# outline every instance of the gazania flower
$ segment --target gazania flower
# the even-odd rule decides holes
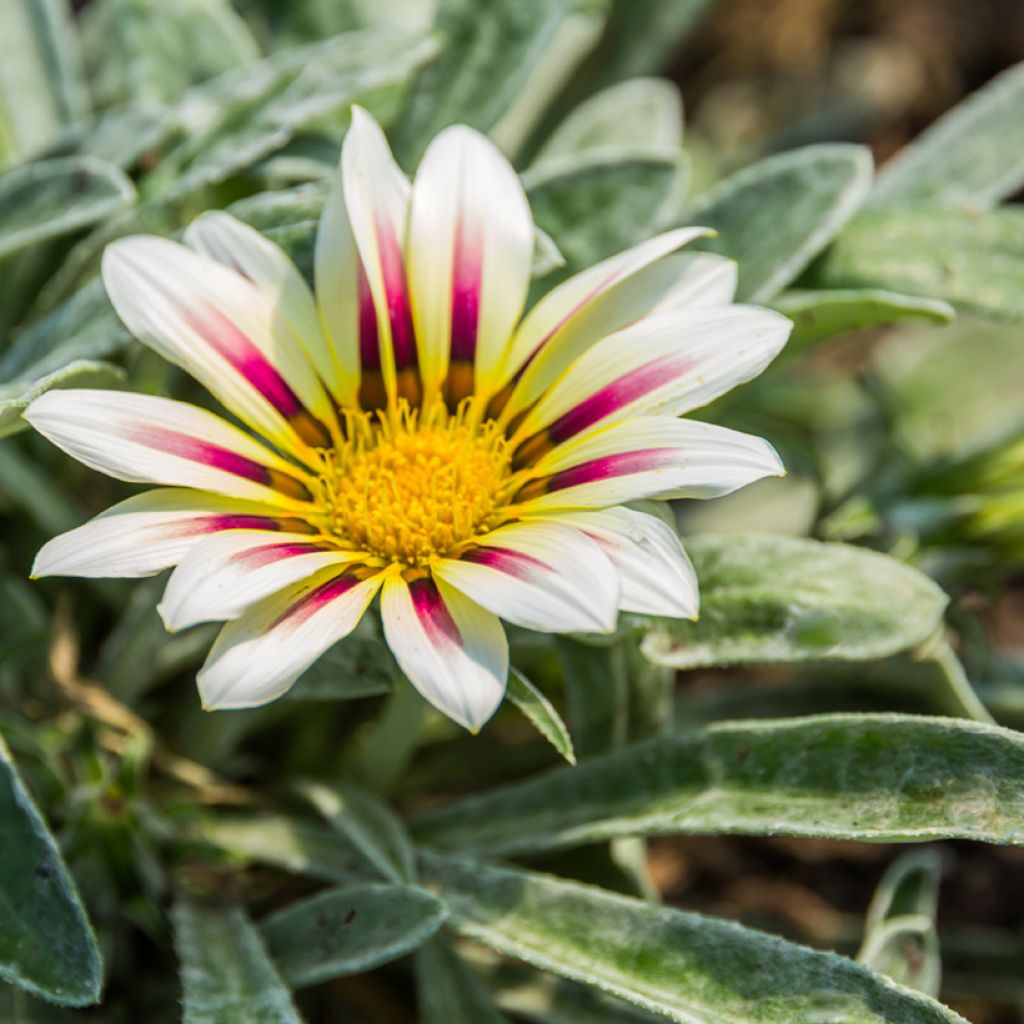
[[[411,185],[395,163],[377,122],[356,108],[315,242],[315,297],[293,264],[274,243],[223,212],[203,215],[187,229],[184,245],[154,237],[127,237],[106,249],[102,277],[118,314],[137,337],[206,386],[234,420],[167,398],[98,390],[50,391],[25,412],[34,427],[84,464],[122,480],[160,484],[48,543],[37,556],[34,575],[146,577],[174,565],[159,611],[169,629],[226,620],[197,681],[206,708],[254,707],[278,697],[322,653],[351,632],[378,594],[384,635],[401,668],[427,700],[474,731],[492,714],[504,694],[509,654],[501,620],[547,632],[609,632],[620,610],[692,618],[698,610],[697,581],[677,537],[659,518],[627,506],[637,499],[717,496],[782,469],[775,453],[763,439],[679,417],[760,372],[784,344],[790,324],[770,311],[731,303],[735,281],[732,264],[716,256],[676,252],[705,231],[695,227],[666,233],[568,279],[526,311],[534,233],[528,202],[515,171],[485,137],[461,125],[441,132],[430,146]]]

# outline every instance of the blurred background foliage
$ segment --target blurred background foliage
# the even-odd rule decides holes
[[[23,782],[3,754],[4,904],[27,931],[0,930],[1,1000],[1,1021],[176,1021],[183,965],[186,1021],[295,1020],[290,987],[307,1022],[426,1020],[648,1021],[656,1017],[495,957],[518,942],[472,922],[473,886],[444,858],[419,868],[446,893],[462,944],[438,938],[390,965],[441,925],[438,900],[398,884],[411,876],[404,827],[366,793],[386,797],[430,844],[504,856],[555,875],[774,931],[814,947],[836,949],[987,1024],[1024,1020],[1024,857],[1019,848],[962,841],[1019,842],[1020,776],[1011,739],[992,775],[1011,795],[973,794],[996,811],[972,832],[964,802],[949,804],[950,826],[927,834],[905,819],[872,832],[849,807],[822,811],[824,826],[778,828],[790,779],[772,775],[773,757],[801,763],[831,719],[805,718],[793,737],[777,720],[828,712],[945,714],[1019,729],[1024,721],[1024,216],[1024,68],[1024,6],[1014,0],[439,0],[135,0],[0,0],[0,620],[0,728]],[[224,206],[278,240],[308,272],[317,217],[354,101],[382,120],[407,170],[439,127],[462,120],[489,132],[521,169],[539,225],[535,292],[676,222],[708,223],[721,233],[708,247],[739,260],[740,297],[783,309],[797,324],[791,345],[768,374],[703,413],[770,438],[783,452],[790,476],[677,514],[701,574],[706,612],[700,625],[629,622],[611,649],[514,633],[515,697],[477,739],[439,720],[396,677],[372,625],[317,664],[288,698],[260,711],[202,714],[191,682],[213,634],[204,628],[168,637],[154,612],[161,581],[27,581],[33,554],[45,539],[127,495],[24,431],[20,410],[45,388],[115,384],[204,401],[189,382],[125,336],[95,277],[104,244],[131,231],[174,235],[200,210]],[[694,811],[702,784],[681,774],[673,821],[651,821],[649,841],[628,838],[606,808],[571,834],[520,816],[531,791],[485,791],[549,768],[572,749],[603,786],[601,754],[694,735],[721,753],[717,818]],[[923,723],[889,741],[855,717],[822,747],[856,758],[858,742],[945,751]],[[342,934],[362,906],[410,938],[360,934],[359,949],[323,948],[323,929]],[[292,921],[319,885],[363,878],[368,859],[383,879]],[[211,958],[236,971],[233,993],[255,1016],[217,1016],[226,981],[207,975]],[[602,983],[586,975],[587,950],[563,973],[632,998],[649,998],[640,981]],[[98,987],[103,956],[106,997],[100,1011],[56,1010],[24,994],[22,986],[73,1006],[88,1003]],[[760,742],[775,744],[730,798],[728,777]],[[799,1019],[803,1010],[732,1008],[733,1020]],[[39,881],[40,903],[12,900],[21,867]],[[879,840],[950,836],[904,857]],[[89,931],[63,865],[73,875],[100,943],[73,940]],[[765,733],[718,731],[726,719],[764,719]],[[1005,71],[1005,75],[918,142],[922,130]],[[482,802],[433,811],[442,800],[480,790]],[[69,936],[62,960],[44,955],[55,934]],[[769,802],[760,819],[743,802],[750,792]],[[210,896],[238,904],[221,916],[208,910]],[[55,847],[25,794],[31,794],[60,844]],[[624,935],[648,927],[621,909]],[[542,902],[562,897],[532,876]],[[586,802],[566,795],[566,821]],[[264,924],[260,943],[241,907]],[[952,1020],[909,1015],[849,1019]]]

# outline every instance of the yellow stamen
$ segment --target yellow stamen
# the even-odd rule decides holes
[[[325,515],[325,531],[383,561],[418,567],[449,554],[502,521],[511,479],[510,454],[505,436],[490,422],[477,426],[466,401],[452,414],[439,402],[426,410],[412,410],[402,401],[397,410],[348,415],[345,445],[325,453],[319,499]]]

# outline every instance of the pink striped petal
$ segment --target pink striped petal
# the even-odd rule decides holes
[[[312,576],[321,570],[360,560],[359,552],[343,552],[325,544],[322,538],[304,533],[269,534],[266,530],[235,529],[208,537],[193,546],[171,575],[158,610],[168,630],[183,629],[201,622],[234,619],[263,598]]]
[[[614,565],[621,582],[620,609],[643,614],[696,619],[699,607],[698,584],[696,574],[675,531],[659,517],[622,507],[599,510],[573,511],[542,514],[541,521],[568,525],[582,531],[598,543]]]
[[[505,634],[498,618],[444,582],[424,576],[409,582],[392,575],[383,586],[381,612],[386,639],[401,669],[424,698],[446,715],[472,732],[477,732],[496,710],[503,697],[508,674],[508,649]]]
[[[411,296],[424,383],[427,391],[440,391],[444,385],[451,406],[475,390],[486,395],[495,388],[500,361],[524,307],[530,276],[534,231],[529,207],[520,180],[506,159],[487,138],[475,130],[459,125],[444,130],[429,144],[413,184],[407,252]]]
[[[353,106],[351,125],[345,138],[342,153],[342,184],[347,214],[360,259],[365,282],[360,281],[358,295],[360,315],[360,356],[363,376],[372,380],[362,382],[364,404],[369,404],[373,379],[381,379],[387,397],[404,397],[416,405],[422,393],[403,254],[410,193],[409,183],[395,162],[379,124],[364,110]],[[372,300],[376,323],[376,348],[365,319],[368,315],[367,293]]]
[[[610,507],[645,498],[689,497],[700,498],[720,496],[766,476],[785,474],[775,450],[762,439],[710,424],[659,416],[630,419],[591,431],[553,449],[531,468],[535,478],[524,485],[515,497],[527,514],[543,510]]]
[[[569,525],[538,521],[511,524],[494,531],[455,559],[444,559],[432,568],[435,575],[502,618],[517,625],[543,632],[609,632],[614,629],[620,585],[612,564],[597,543]]]
[[[506,421],[528,408],[571,363],[599,339],[646,315],[671,289],[679,277],[679,269],[665,258],[695,238],[708,234],[708,229],[696,227],[670,231],[606,260],[564,282],[538,302],[522,322],[507,351],[501,374],[507,383],[492,404],[492,412],[501,411]]]
[[[340,404],[346,396],[343,374],[335,354],[324,337],[312,293],[296,266],[281,248],[261,233],[223,211],[210,211],[200,216],[186,229],[184,240],[193,249],[233,269],[255,285],[268,299],[273,319],[273,335],[302,348],[331,393]]]
[[[762,372],[784,345],[793,324],[775,312],[747,306],[720,306],[648,317],[593,345],[527,414],[516,433],[521,445],[518,461],[523,462],[601,422],[654,411],[675,416],[699,407]]]
[[[296,531],[304,528],[303,520],[282,516],[281,509],[271,505],[244,501],[188,489],[161,488],[134,496],[112,507],[83,525],[53,538],[37,553],[32,571],[33,577],[70,576],[95,578],[151,576],[179,562],[192,547],[205,536],[224,530]]]
[[[116,311],[132,333],[167,359],[182,366],[227,407],[273,443],[306,458],[309,447],[329,446],[335,421],[333,407],[307,355],[275,313],[273,301],[252,279],[183,245],[161,238],[137,236],[120,239],[106,248],[103,261],[103,280]]]
[[[122,480],[196,488],[243,499],[272,503],[279,509],[304,509],[312,499],[311,484],[306,474],[216,415],[186,403],[145,395],[86,389],[49,391],[33,402],[23,415],[36,429],[64,451],[96,470]]]
[[[382,583],[381,575],[367,576],[365,571],[325,569],[256,603],[240,617],[229,622],[219,634],[197,679],[203,706],[209,710],[260,706],[282,695],[316,659],[355,628]]]

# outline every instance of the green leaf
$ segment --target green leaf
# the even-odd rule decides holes
[[[61,858],[57,845],[17,774],[5,743],[0,737],[0,847],[4,851],[0,866],[0,979],[16,984],[53,1002],[67,1006],[86,1006],[98,1001],[102,983],[102,963],[96,941],[73,882]]]
[[[831,337],[853,331],[889,325],[907,319],[917,319],[936,324],[946,324],[956,316],[953,308],[943,301],[902,294],[881,289],[850,289],[846,290],[792,290],[784,292],[773,300],[771,305],[791,319],[795,323],[785,351],[789,354]]]
[[[238,906],[206,907],[182,899],[173,907],[172,918],[176,948],[181,964],[184,1024],[302,1024],[290,994],[269,958],[258,933]]]
[[[643,654],[655,663],[679,669],[757,662],[788,662],[818,659],[863,660],[882,658],[916,646],[930,638],[940,626],[947,598],[928,577],[888,556],[860,548],[777,535],[727,534],[695,536],[687,545],[701,584],[700,620],[656,620],[643,641]]]
[[[900,856],[890,865],[877,889],[868,912],[864,937],[857,959],[868,966],[902,984],[934,996],[939,992],[941,980],[941,960],[935,919],[942,862],[939,850],[925,849]]]
[[[814,272],[814,284],[826,288],[885,288],[947,301],[954,306],[997,318],[1018,320],[1024,317],[1024,210],[1011,207],[982,212],[922,203],[914,207],[874,210],[863,213],[846,227]]]
[[[882,841],[919,841],[938,837],[965,838],[1000,844],[1024,845],[1024,736],[1014,731],[963,720],[892,714],[837,714],[777,720],[720,723],[695,732],[656,738],[586,762],[574,769],[564,768],[421,813],[411,821],[416,840],[446,849],[508,854],[595,842],[622,836],[668,834],[774,834]]]
[[[621,645],[601,646],[583,643],[568,637],[556,637],[556,648],[563,671],[569,711],[569,716],[579,755],[583,758],[622,746],[628,737],[629,684]]]
[[[905,990],[858,964],[834,954],[815,951],[736,924],[649,903],[521,869],[506,868],[424,854],[424,868],[449,905],[453,924],[461,933],[508,955],[592,986],[684,1024],[791,1024],[795,1021],[840,1021],[852,1024],[964,1024],[958,1014],[919,994]]]
[[[417,998],[420,1024],[506,1024],[506,1019],[495,1006],[489,994],[469,968],[444,940],[435,938],[423,944],[413,957],[417,986]]]
[[[869,202],[873,206],[902,204],[926,200],[945,200],[988,206],[1017,192],[1024,183],[1024,120],[1020,117],[1024,102],[1024,64],[1019,64],[1000,75],[944,115],[882,168]]]
[[[529,720],[559,754],[572,765],[576,765],[576,758],[571,737],[568,730],[557,711],[548,699],[516,668],[510,668],[506,696]]]
[[[300,784],[301,793],[348,842],[360,852],[372,868],[389,881],[399,883],[415,880],[416,868],[414,850],[403,825],[386,804],[371,794],[350,785],[342,784],[330,786],[314,782]]]
[[[357,636],[347,638],[330,649],[304,673],[286,695],[286,699],[314,701],[344,700],[384,694],[391,691],[393,678],[390,655],[383,643],[375,638]]]
[[[548,99],[563,85],[577,62],[592,45],[603,22],[599,5],[591,0],[495,0],[483,6],[473,0],[440,0],[435,26],[445,40],[441,54],[422,71],[409,94],[409,100],[392,138],[400,160],[410,166],[416,164],[430,139],[443,128],[453,123],[465,123],[484,131],[506,136],[502,141],[515,144],[525,136]]]
[[[22,418],[23,411],[29,404],[46,391],[57,388],[82,387],[104,387],[122,381],[125,372],[119,367],[105,362],[86,360],[75,360],[50,373],[34,379],[16,380],[6,384],[0,384],[0,438],[24,429],[28,425]]]
[[[218,74],[257,60],[259,49],[246,24],[225,0],[177,0],[172,5],[155,0],[93,0],[82,13],[82,37],[85,60],[95,102],[102,107],[125,103],[164,105],[177,100],[188,88]]]
[[[673,157],[619,152],[615,154],[593,154],[548,161],[536,172],[523,176],[536,223],[554,239],[567,264],[557,277],[565,277],[652,236],[676,213],[685,188],[687,170],[681,156]]]
[[[448,916],[445,906],[436,896],[420,888],[383,884],[367,884],[328,890],[294,904],[270,916],[263,925],[264,938],[287,983],[292,987],[302,987],[350,974],[363,972],[412,952],[433,935]]]
[[[21,989],[0,983],[0,1019],[6,1024],[81,1024],[82,1017],[73,1011],[59,1008],[31,997]],[[101,1024],[103,1019],[90,1014],[90,1024],[94,1020]]]
[[[40,151],[57,136],[61,128],[84,114],[87,92],[81,79],[80,60],[70,6],[63,0],[6,0],[0,7],[0,168]]]
[[[21,250],[80,230],[105,219],[134,203],[135,190],[127,176],[115,166],[91,157],[71,157],[35,162],[13,169],[0,176],[0,259]]]
[[[738,300],[762,302],[770,300],[795,279],[841,230],[865,199],[872,180],[871,154],[864,147],[842,144],[808,146],[770,157],[742,169],[696,199],[684,214],[686,223],[711,227],[719,232],[718,238],[701,242],[698,247],[718,252],[739,261]]]
[[[320,824],[273,814],[263,814],[245,817],[225,817],[202,823],[198,837],[244,863],[254,862],[279,868],[289,872],[335,882],[346,882],[365,875],[362,857],[351,847],[340,841],[336,831]]]
[[[581,103],[552,132],[532,164],[533,170],[550,160],[562,160],[584,154],[605,154],[622,150],[675,154],[682,145],[683,119],[682,101],[677,85],[666,80],[651,78],[638,78],[607,88]]]

